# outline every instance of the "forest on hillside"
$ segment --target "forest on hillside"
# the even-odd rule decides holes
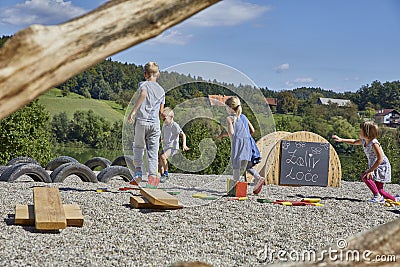
[[[199,173],[206,174],[222,173],[229,162],[229,153],[230,143],[229,138],[219,138],[224,131],[224,113],[214,107],[210,107],[207,99],[207,95],[237,95],[243,100],[243,111],[256,128],[255,139],[260,138],[265,132],[278,131],[309,131],[320,135],[332,143],[341,158],[344,177],[350,180],[359,180],[359,173],[365,169],[366,161],[361,148],[332,142],[331,135],[335,134],[347,138],[358,138],[358,124],[363,120],[373,120],[375,111],[384,108],[392,108],[400,110],[400,81],[374,81],[370,84],[363,85],[355,92],[335,92],[328,89],[303,87],[290,90],[273,91],[267,88],[257,88],[247,85],[237,86],[216,81],[206,81],[201,77],[192,77],[173,72],[162,72],[159,82],[166,90],[166,105],[174,108],[178,107],[182,110],[176,115],[200,114],[200,109],[185,109],[181,103],[193,101],[203,101],[201,110],[208,118],[198,118],[187,123],[183,127],[188,136],[188,145],[192,149],[184,154],[189,160],[197,160],[203,152],[198,145],[206,138],[213,140],[218,152],[213,163]],[[112,124],[93,112],[76,111],[72,119],[62,113],[50,116],[43,106],[34,101],[16,113],[1,121],[0,134],[3,146],[0,150],[0,160],[3,164],[13,157],[29,153],[38,157],[38,161],[45,161],[52,157],[49,147],[56,145],[74,145],[98,148],[121,149],[122,122]],[[72,91],[87,98],[117,101],[125,109],[138,88],[138,83],[143,80],[143,66],[127,63],[116,62],[109,58],[57,86],[66,98]],[[400,183],[400,129],[381,128],[380,140],[383,147],[392,164],[393,177]],[[343,107],[332,104],[326,106],[316,104],[319,97],[350,99],[353,104]],[[278,104],[273,116],[265,110],[264,97],[276,98]],[[9,37],[4,36],[0,40],[0,48]],[[210,113],[220,119],[210,119]],[[172,165],[172,171],[184,171],[174,168]],[[30,142],[34,135],[35,143]]]

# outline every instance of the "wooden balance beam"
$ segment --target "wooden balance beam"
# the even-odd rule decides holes
[[[41,230],[55,230],[64,229],[68,226],[83,226],[83,216],[79,205],[73,204],[63,206],[58,188],[40,187],[33,187],[33,193],[34,205],[16,205],[15,212],[15,224],[28,225],[35,225],[36,229]]]
[[[160,189],[141,188],[140,191],[142,195],[140,196],[130,196],[130,203],[133,207],[137,208],[156,209],[164,209],[162,210],[171,209],[180,209],[184,207],[179,202],[178,198]]]

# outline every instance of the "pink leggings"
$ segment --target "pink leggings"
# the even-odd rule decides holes
[[[363,174],[362,177],[363,182],[365,183],[375,196],[376,195],[380,194],[381,195],[386,199],[390,199],[394,201],[395,201],[395,197],[383,190],[384,183],[376,181],[375,181],[372,179],[367,179],[366,174]]]

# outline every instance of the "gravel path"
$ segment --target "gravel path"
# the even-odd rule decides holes
[[[83,183],[79,178],[71,176],[62,183],[45,185],[59,187],[63,204],[79,204],[83,212],[85,219],[83,228],[69,227],[56,233],[40,232],[31,227],[14,225],[15,204],[33,204],[32,186],[37,185],[44,185],[22,177],[14,183],[0,182],[0,212],[3,219],[0,228],[0,266],[167,266],[180,261],[202,261],[215,266],[264,266],[272,263],[265,258],[265,252],[283,250],[287,251],[320,250],[340,240],[398,218],[400,213],[396,209],[366,202],[371,196],[369,191],[363,183],[355,182],[342,182],[341,188],[265,186],[259,197],[274,199],[300,199],[304,197],[320,197],[325,207],[292,207],[256,202],[257,197],[250,194],[247,201],[232,201],[225,197],[212,201],[191,198],[193,192],[204,193],[220,196],[224,193],[226,176],[207,176],[172,174],[171,181],[162,185],[173,191],[182,192],[177,196],[186,207],[180,210],[166,211],[136,210],[130,207],[129,202],[130,192],[117,190],[128,184],[121,179],[114,179],[107,183]],[[390,184],[385,188],[391,193],[400,193],[400,185]],[[95,188],[108,187],[112,192],[96,193]]]

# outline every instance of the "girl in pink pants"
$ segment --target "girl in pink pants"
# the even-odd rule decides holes
[[[395,197],[383,190],[384,184],[391,182],[391,166],[389,160],[385,155],[377,139],[378,135],[378,126],[369,120],[360,124],[359,139],[344,139],[334,135],[331,137],[338,142],[342,142],[354,145],[362,145],[366,156],[368,160],[368,168],[361,176],[363,181],[369,188],[372,192],[374,196],[369,202],[378,203],[384,203],[386,198],[395,201],[400,201],[400,197]]]

